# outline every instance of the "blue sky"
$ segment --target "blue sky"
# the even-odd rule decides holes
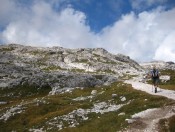
[[[81,4],[77,2],[71,2],[72,7],[85,13],[87,17],[87,22],[90,26],[91,28],[94,32],[98,32],[106,26],[113,24],[116,20],[120,18],[122,14],[124,14],[128,13],[131,9],[131,8],[130,4],[126,1],[120,0],[121,1],[114,0],[108,1],[110,0],[100,0],[102,1],[96,0],[92,0],[88,2],[82,2]]]
[[[138,14],[139,13],[143,11],[148,11],[153,9],[159,6],[163,6],[167,9],[171,9],[174,6],[175,2],[174,0],[152,0],[149,2],[145,2],[148,0],[133,0],[137,2],[138,1],[139,6],[137,8],[137,3],[134,7],[134,2],[132,4],[132,0],[81,0],[71,0],[66,4],[70,4],[74,9],[81,11],[85,13],[87,17],[87,22],[90,26],[91,28],[94,32],[98,32],[106,26],[113,24],[113,23],[121,18],[121,16],[131,12],[132,11]],[[155,1],[153,2],[151,2],[151,1]]]
[[[175,40],[174,42],[175,34],[175,0],[0,0],[0,43],[3,44],[16,43],[26,45],[47,47],[56,46],[61,46],[67,48],[94,48],[99,47],[104,48],[110,52],[115,54],[120,53],[127,55],[138,61],[150,61],[154,60],[175,61]]]

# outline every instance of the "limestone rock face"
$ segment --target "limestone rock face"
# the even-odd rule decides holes
[[[104,49],[100,48],[96,48],[92,49],[88,48],[74,49],[68,49],[60,47],[45,48],[39,47],[24,46],[16,44],[10,44],[8,45],[0,45],[0,88],[11,88],[15,86],[23,85],[25,84],[34,85],[41,88],[46,86],[50,86],[51,88],[78,87],[91,87],[103,85],[109,85],[117,80],[121,76],[128,74],[134,75],[141,71],[143,71],[141,66],[136,62],[132,60],[127,56],[119,54],[115,55],[110,53]]]

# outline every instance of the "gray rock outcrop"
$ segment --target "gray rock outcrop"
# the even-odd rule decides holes
[[[136,74],[140,71],[142,71],[142,67],[136,62],[132,60],[128,57],[120,54],[114,55],[105,50],[101,48],[97,48],[91,49],[90,48],[84,49],[68,49],[60,47],[44,48],[38,47],[24,46],[16,44],[11,44],[7,45],[0,45],[0,88],[12,88],[16,86],[27,84],[36,86],[38,88],[42,88],[48,86],[54,90],[55,88],[74,87],[92,87],[102,85],[109,85],[117,80],[117,78],[126,74],[132,74],[130,75]]]

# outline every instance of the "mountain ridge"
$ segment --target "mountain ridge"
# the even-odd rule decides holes
[[[5,86],[13,87],[14,86],[26,83],[31,84],[36,84],[39,86],[50,85],[51,82],[53,86],[54,85],[59,82],[61,87],[71,87],[82,86],[86,87],[89,86],[93,86],[106,83],[103,80],[114,80],[111,78],[118,78],[126,74],[137,74],[137,70],[142,71],[142,69],[137,62],[134,61],[129,58],[130,57],[119,54],[115,56],[104,49],[100,48],[89,49],[91,48],[84,49],[86,48],[74,49],[67,49],[62,47],[58,47],[46,48],[26,46],[13,44],[6,45],[0,46],[0,60],[1,66],[0,70],[1,78],[7,78],[1,82],[0,87]],[[73,79],[69,84],[65,84],[64,79],[68,76]],[[84,85],[77,84],[83,80]],[[60,81],[58,76],[64,76]],[[81,76],[79,81],[77,80],[77,76]],[[89,77],[91,81],[87,81]],[[56,82],[55,84],[52,82]]]

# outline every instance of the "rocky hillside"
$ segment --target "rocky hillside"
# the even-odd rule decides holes
[[[10,44],[8,45],[0,45],[0,87],[3,88],[7,87],[10,88],[17,86],[30,85],[39,88],[46,87],[50,87],[52,90],[52,94],[56,92],[61,88],[65,88],[66,87],[70,88],[75,87],[92,87],[102,85],[107,85],[119,78],[127,74],[133,75],[138,73],[138,71],[143,71],[139,64],[132,60],[128,57],[120,54],[114,55],[105,50],[101,48],[97,48],[91,49],[90,48],[84,49],[68,49],[60,47],[45,48],[37,47],[24,46],[15,44]]]
[[[8,45],[0,45],[0,131],[7,132],[17,131],[44,132],[55,132],[59,131],[64,132],[71,131],[80,132],[91,131],[95,132],[108,131],[112,132],[129,130],[133,125],[138,131],[144,129],[148,126],[143,122],[137,122],[137,120],[132,118],[136,113],[148,110],[154,108],[160,108],[171,105],[171,110],[174,110],[174,100],[163,97],[148,94],[139,90],[133,89],[131,85],[127,84],[125,80],[132,80],[136,79],[139,88],[145,88],[141,86],[148,85],[151,90],[151,85],[139,82],[140,78],[144,75],[145,71],[139,64],[128,57],[120,54],[114,55],[101,48],[89,49],[67,49],[60,47],[44,48],[25,46],[14,44]],[[165,88],[174,90],[175,81],[172,79],[165,83],[164,84]],[[168,119],[168,130],[174,130],[174,117]],[[175,74],[174,70],[165,70],[164,73],[174,78]],[[167,118],[165,123],[160,121],[160,126],[166,126],[167,122]],[[169,64],[169,66],[173,66],[175,64]],[[158,118],[152,118],[153,121]],[[161,116],[163,119],[165,116]]]
[[[170,61],[169,62],[159,61],[153,61],[151,62],[141,63],[140,65],[146,69],[149,69],[153,67],[154,66],[155,66],[159,69],[163,70],[167,69],[171,70],[175,70],[175,63]]]

